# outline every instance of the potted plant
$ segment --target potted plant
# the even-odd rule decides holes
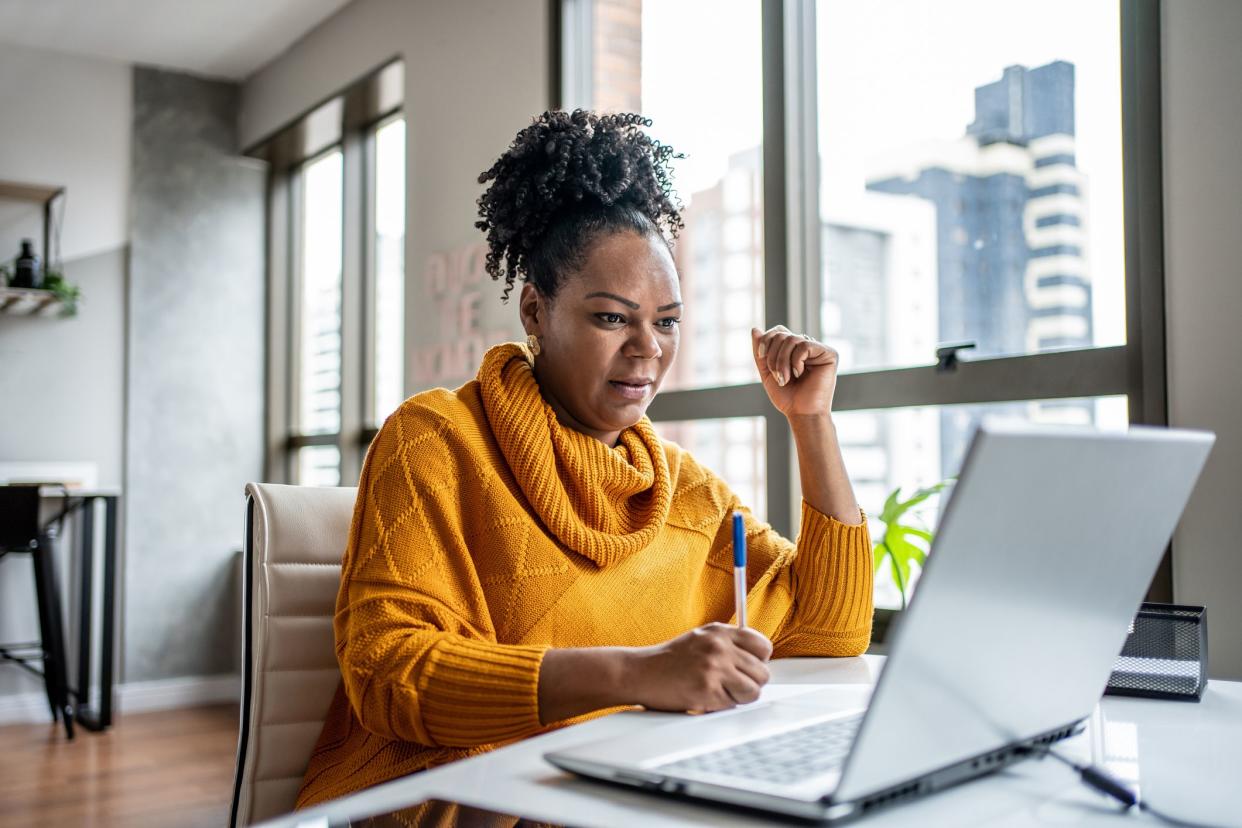
[[[952,483],[952,478],[918,490],[905,499],[901,499],[901,486],[894,489],[887,498],[877,518],[884,526],[884,530],[873,546],[874,566],[877,573],[887,560],[901,598],[901,610],[906,608],[910,586],[911,564],[916,563],[923,568],[933,537],[933,532],[927,528],[915,508],[943,490]]]

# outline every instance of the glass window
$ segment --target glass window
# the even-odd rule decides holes
[[[1125,318],[1121,144],[1119,4],[1113,0],[1022,0],[1001,4],[979,0],[842,2],[822,0],[816,5],[822,281],[821,336],[840,350],[846,371],[932,363],[936,343],[974,341],[978,347],[968,357],[1020,354],[1125,343]]]
[[[374,237],[372,241],[374,254],[374,366],[372,411],[375,424],[381,423],[404,400],[404,255],[405,233],[405,121],[399,117],[381,125],[375,132]]]
[[[297,432],[303,434],[336,433],[340,428],[342,251],[342,154],[338,148],[306,164],[302,172],[300,254],[301,264],[299,338],[297,346],[299,389],[295,419]]]
[[[756,382],[748,329],[763,324],[762,119],[761,9],[758,0],[594,0],[594,107],[601,111],[636,111],[654,120],[650,133],[687,156],[674,162],[674,186],[682,202],[685,227],[675,248],[683,299],[681,355],[663,384],[665,390]]]
[[[687,451],[701,464],[710,469],[728,485],[760,520],[767,520],[766,487],[766,423],[764,417],[737,417],[720,419],[680,421],[662,421],[654,424],[658,434],[663,438],[674,442]]]
[[[302,447],[297,450],[297,484],[309,486],[336,486],[340,484],[340,452],[338,447],[334,445],[310,446]]]
[[[834,414],[843,455],[858,502],[868,515],[874,541],[880,539],[884,528],[879,519],[885,500],[894,489],[901,486],[903,499],[918,489],[956,476],[976,426],[985,417],[1000,417],[1034,423],[1092,425],[1106,429],[1124,429],[1128,426],[1127,405],[1125,396],[1104,397],[851,411]],[[876,606],[900,608],[900,597],[887,564],[876,573]],[[938,521],[941,496],[933,496],[916,509],[910,523],[934,531]],[[917,583],[917,565],[911,578],[911,588]]]

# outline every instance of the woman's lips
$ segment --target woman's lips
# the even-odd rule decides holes
[[[646,396],[651,385],[648,381],[637,382],[633,383],[621,381],[609,381],[609,385],[621,396],[630,400],[641,400]]]

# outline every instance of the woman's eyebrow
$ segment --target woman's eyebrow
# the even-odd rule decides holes
[[[634,310],[638,310],[641,306],[637,303],[615,294],[601,291],[589,294],[584,297],[586,299],[600,297],[612,299]],[[657,312],[661,312],[682,306],[682,302],[676,302],[671,304],[665,305],[657,308]]]
[[[600,297],[612,299],[634,310],[638,310],[640,306],[639,304],[615,294],[601,291],[602,292],[594,292],[584,297],[586,299]]]

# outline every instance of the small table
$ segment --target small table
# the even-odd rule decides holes
[[[95,489],[81,490],[50,485],[40,487],[40,498],[63,501],[60,517],[77,514],[80,579],[78,604],[79,618],[77,689],[71,687],[70,692],[76,701],[74,708],[74,719],[90,731],[103,731],[112,724],[114,683],[116,559],[118,542],[118,508],[120,491],[112,489]],[[94,515],[101,501],[104,509],[104,538],[102,566],[99,699],[98,709],[90,708],[93,640],[92,624],[94,600]]]
[[[754,826],[774,824],[762,814],[697,804],[576,778],[543,761],[544,752],[578,743],[628,734],[682,718],[677,714],[625,711],[538,736],[488,753],[400,779],[262,824],[266,828],[309,828],[405,807],[429,798],[449,800],[553,823],[580,826]],[[1242,682],[1212,680],[1199,703],[1114,697],[1102,698],[1084,733],[1062,742],[1057,750],[1075,759],[1096,763],[1140,789],[1155,806],[1182,819],[1236,825],[1237,809],[1233,794],[1242,765]],[[1042,825],[1115,826],[1160,824],[1147,815],[1133,814],[1121,818],[1115,805],[1085,787],[1071,770],[1055,760],[1030,759],[988,776],[867,817],[859,826],[1037,826]],[[774,694],[786,695],[793,685],[833,686],[839,694],[842,710],[865,702],[884,661],[880,655],[843,659],[783,659],[770,662]]]

